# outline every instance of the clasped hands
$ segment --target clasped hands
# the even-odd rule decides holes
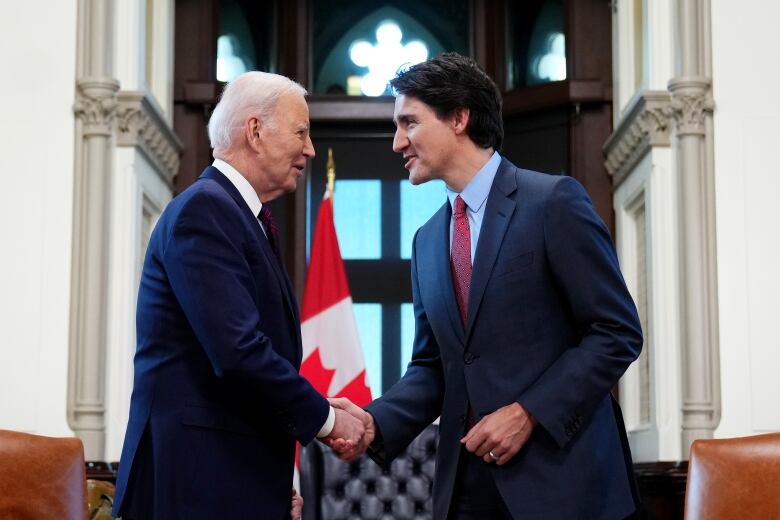
[[[373,416],[353,403],[348,398],[328,398],[336,413],[336,420],[333,430],[330,435],[321,440],[328,446],[344,461],[351,461],[362,455],[373,441],[376,433]],[[347,435],[342,435],[340,431],[346,431]]]
[[[460,441],[468,451],[482,458],[487,463],[505,464],[516,455],[529,438],[533,429],[537,422],[519,403],[513,402],[481,418]],[[350,415],[362,426],[363,434],[358,437],[340,437],[335,430],[324,441],[343,461],[352,461],[364,453],[376,436],[376,429],[372,415],[345,398],[330,398],[329,402],[337,412],[337,425],[341,413]]]

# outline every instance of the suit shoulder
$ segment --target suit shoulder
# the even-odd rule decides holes
[[[238,222],[242,219],[241,209],[232,198],[217,182],[209,179],[200,178],[171,201],[163,211],[154,231],[166,237],[163,242],[167,243],[168,239],[175,231],[183,226],[210,226],[220,222],[220,227]]]
[[[415,239],[418,235],[427,236],[441,224],[442,220],[447,220],[449,215],[449,202],[446,198],[444,202],[436,211],[418,230],[415,234]]]
[[[546,199],[558,193],[584,193],[584,188],[577,180],[570,176],[560,173],[551,174],[520,168],[515,168],[515,177],[517,182],[518,194],[530,195]]]
[[[193,184],[172,200],[165,212],[170,212],[169,217],[177,218],[183,215],[187,215],[191,212],[200,213],[215,211],[221,213],[225,212],[240,213],[240,208],[226,191],[216,182],[210,179],[200,178]]]
[[[532,188],[550,190],[563,178],[568,177],[561,173],[547,173],[521,168],[516,168],[515,174],[519,184]]]

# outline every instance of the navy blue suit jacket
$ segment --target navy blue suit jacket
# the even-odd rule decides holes
[[[144,519],[283,518],[289,510],[296,439],[306,445],[315,437],[328,415],[329,405],[298,372],[302,354],[298,309],[289,279],[276,259],[257,220],[230,181],[216,169],[210,166],[192,186],[172,201],[164,211],[151,236],[141,279],[137,308],[137,348],[134,360],[135,374],[129,421],[119,468],[114,513]]]
[[[570,177],[546,175],[519,169],[504,158],[491,187],[474,259],[466,330],[460,320],[453,288],[449,257],[450,206],[448,202],[416,233],[413,246],[412,275],[416,332],[412,360],[400,382],[367,407],[377,422],[384,446],[373,445],[372,455],[380,464],[392,459],[426,426],[440,415],[440,438],[434,487],[434,517],[445,518],[451,501],[469,400],[477,416],[483,416],[513,402],[520,402],[539,422],[525,446],[504,466],[489,465],[496,484],[513,517],[527,519],[574,518],[603,519],[623,518],[635,510],[630,454],[619,409],[609,393],[630,363],[640,354],[642,337],[636,309],[623,281],[610,235],[581,185]]]

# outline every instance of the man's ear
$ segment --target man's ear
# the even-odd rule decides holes
[[[257,150],[260,143],[262,131],[262,124],[257,117],[249,117],[245,123],[245,137],[250,148]]]
[[[456,109],[451,116],[451,122],[453,126],[453,129],[456,135],[460,135],[465,133],[468,126],[470,115],[470,110],[465,107]]]

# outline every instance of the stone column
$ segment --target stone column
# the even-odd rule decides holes
[[[74,105],[76,121],[75,164],[74,178],[69,370],[68,377],[68,424],[83,441],[87,460],[102,460],[105,452],[105,364],[108,285],[108,238],[112,134],[117,106],[118,81],[111,77],[112,0],[80,0],[78,18],[79,31],[76,99]]]
[[[678,53],[676,76],[669,83],[676,129],[676,151],[680,193],[680,245],[682,393],[682,454],[687,460],[692,440],[711,437],[720,420],[720,384],[714,178],[712,139],[711,55],[710,30],[710,0],[685,0],[677,3],[676,41]]]

